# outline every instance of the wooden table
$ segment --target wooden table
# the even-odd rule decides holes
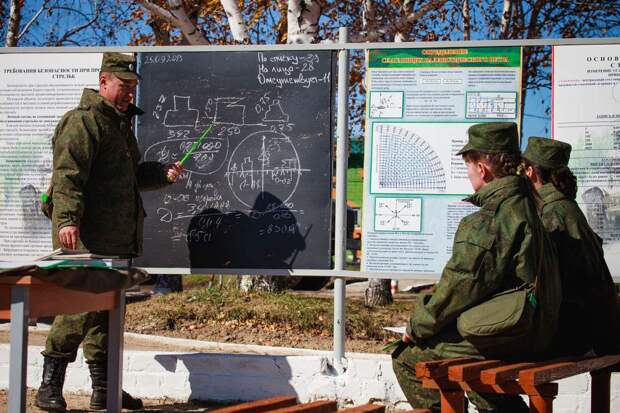
[[[123,331],[125,303],[123,290],[100,293],[93,293],[67,289],[31,276],[0,277],[0,319],[10,319],[10,359],[8,412],[26,412],[26,389],[28,330],[28,319],[43,316],[50,316],[95,311],[109,310],[108,355],[108,383],[107,402],[108,412],[121,412]]]

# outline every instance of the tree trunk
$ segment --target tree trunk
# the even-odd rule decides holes
[[[247,34],[245,25],[240,11],[237,5],[237,0],[220,0],[225,12],[228,19],[230,29],[234,40],[239,43],[249,43],[249,37]]]
[[[369,279],[369,283],[368,287],[365,291],[365,305],[369,307],[384,306],[392,303],[393,299],[390,288],[390,279]]]
[[[462,11],[463,27],[463,39],[466,41],[470,40],[470,34],[471,28],[470,30],[471,25],[470,14],[469,0],[464,0],[463,3]]]
[[[11,0],[10,6],[9,17],[9,23],[7,28],[6,43],[6,47],[16,47],[18,42],[19,37],[19,28],[21,20],[21,12],[24,4],[24,0]]]
[[[188,43],[192,45],[206,45],[209,43],[188,16],[183,4],[182,0],[168,0],[168,4],[170,5],[170,10],[167,10],[149,0],[137,0],[142,6],[157,16],[169,22],[181,30]]]
[[[512,0],[504,0],[503,5],[503,9],[501,22],[500,37],[502,39],[506,39],[508,36],[508,32],[510,21],[510,17],[512,9]]]
[[[318,20],[321,14],[321,7],[318,1],[310,0],[289,0],[289,4],[287,12],[287,43],[292,44],[306,44],[315,42],[318,26]]]
[[[287,283],[288,283],[287,277],[281,276],[263,276],[241,275],[240,290],[244,292],[260,291],[267,292],[279,292],[284,291],[288,287]]]

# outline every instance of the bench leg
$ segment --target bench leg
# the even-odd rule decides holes
[[[610,385],[611,371],[591,371],[592,382],[591,403],[591,411],[599,413],[610,413]]]
[[[529,396],[530,404],[530,413],[553,413],[553,401],[554,397],[547,397],[537,396],[531,395],[533,396]]]
[[[441,405],[441,413],[464,413],[464,391],[440,391]]]

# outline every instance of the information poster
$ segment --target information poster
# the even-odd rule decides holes
[[[52,158],[51,139],[57,122],[66,111],[78,105],[84,87],[97,88],[101,54],[74,54],[3,54],[0,58],[0,261],[13,261],[41,256],[51,251],[51,223],[40,211],[40,195],[49,185],[52,169]]]
[[[451,254],[453,238],[461,218],[475,211],[476,207],[462,200],[472,192],[463,158],[456,153],[467,143],[467,130],[471,125],[482,122],[507,121],[519,122],[521,67],[521,49],[517,47],[496,47],[498,48],[412,49],[370,50],[368,56],[365,161],[364,206],[363,269],[367,271],[405,272],[438,277]]]
[[[591,226],[604,242],[605,256],[612,274],[616,277],[620,276],[620,45],[581,45],[577,46],[556,46],[553,51],[553,137],[571,144],[572,149],[569,167],[577,177],[578,183],[577,201],[584,212]]]

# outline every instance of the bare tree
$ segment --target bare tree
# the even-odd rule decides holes
[[[132,13],[133,5],[123,3],[123,0],[43,0],[36,2],[28,2],[16,0],[12,0],[11,6],[10,31],[7,26],[6,44],[17,46],[62,46],[73,45],[78,46],[115,44],[125,33],[130,34],[130,28],[134,23]]]

